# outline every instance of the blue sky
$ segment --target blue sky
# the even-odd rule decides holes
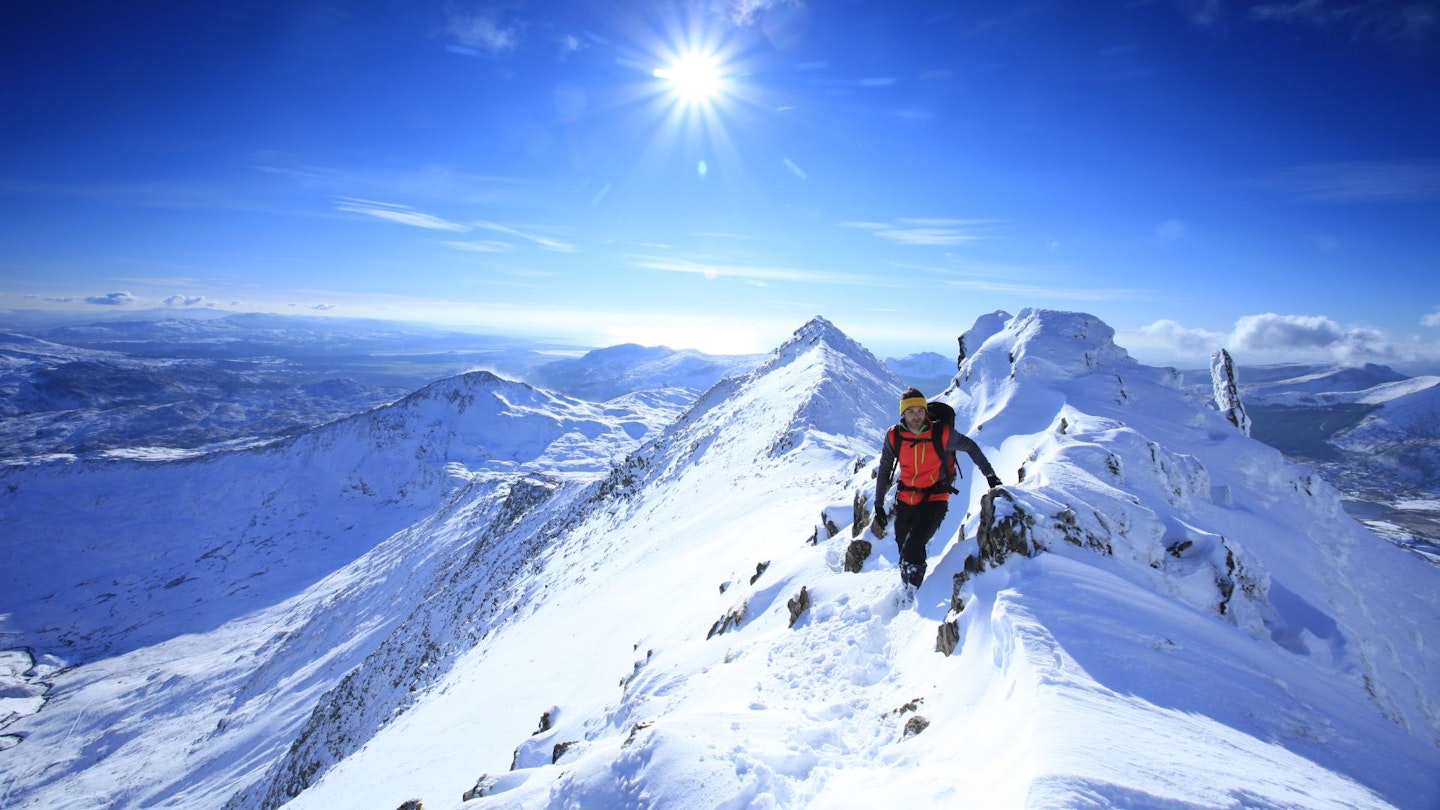
[[[410,320],[487,332],[563,337],[591,347],[626,342],[723,352],[769,351],[813,315],[823,315],[881,356],[954,350],[954,339],[978,314],[1030,306],[1091,312],[1118,329],[1120,343],[1144,361],[1202,366],[1211,348],[1225,344],[1241,363],[1297,359],[1440,360],[1440,0],[1386,2],[1163,0],[1106,3],[842,2],[263,2],[236,5],[51,1],[6,9],[0,59],[0,308],[114,311],[162,307],[315,313]],[[675,79],[708,63],[710,93],[689,92]]]

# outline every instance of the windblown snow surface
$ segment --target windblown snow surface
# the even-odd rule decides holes
[[[1028,310],[984,316],[964,336],[970,353],[944,398],[1006,482],[989,495],[971,467],[930,550],[930,571],[913,604],[901,600],[894,542],[867,531],[876,455],[904,382],[822,318],[808,323],[751,374],[722,381],[657,436],[590,405],[491,378],[449,380],[394,406],[266,448],[180,461],[31,465],[2,473],[1,666],[0,807],[392,808],[416,798],[428,808],[1104,807],[1429,808],[1440,807],[1439,570],[1347,518],[1334,489],[1182,393],[1176,372],[1135,364],[1101,321],[1083,314]],[[978,539],[1005,528],[1024,550],[977,564]],[[854,539],[875,544],[859,573],[843,566]],[[945,626],[959,638],[950,655],[936,649]]]

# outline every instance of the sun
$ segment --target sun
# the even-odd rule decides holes
[[[724,80],[718,59],[712,55],[696,52],[682,55],[668,66],[654,70],[653,75],[668,82],[670,89],[682,103],[692,105],[709,103],[722,92]]]

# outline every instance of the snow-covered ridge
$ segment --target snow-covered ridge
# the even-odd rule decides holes
[[[1135,364],[1098,319],[1077,313],[1031,310],[986,316],[964,334],[965,360],[945,397],[1008,484],[991,494],[970,470],[930,551],[931,572],[912,606],[898,603],[894,542],[866,532],[879,434],[894,418],[900,379],[822,318],[808,323],[752,373],[722,380],[678,419],[603,474],[587,469],[567,478],[548,453],[603,420],[572,402],[479,377],[447,381],[396,405],[394,430],[373,419],[336,424],[332,443],[284,442],[274,454],[311,446],[310,464],[340,478],[358,467],[354,446],[386,446],[386,463],[451,469],[430,496],[389,497],[388,509],[416,506],[404,527],[273,608],[58,674],[45,709],[5,729],[26,739],[0,755],[0,790],[22,806],[52,806],[92,792],[119,806],[389,807],[418,796],[428,807],[681,806],[946,806],[1178,806],[1431,807],[1440,796],[1440,714],[1431,695],[1440,631],[1426,600],[1437,572],[1345,518],[1335,492],[1182,391],[1174,372]],[[487,425],[508,415],[534,429],[497,461]],[[147,734],[116,734],[126,716],[148,716]],[[327,513],[347,501],[317,493],[307,514]],[[871,545],[857,572],[846,570],[857,540]],[[94,491],[47,495],[80,508]],[[269,542],[294,554],[300,546],[280,531]],[[0,507],[35,503],[22,488]],[[376,475],[377,498],[398,482]]]
[[[535,564],[544,578],[571,577],[588,567],[584,561],[628,559],[659,542],[680,543],[684,538],[651,517],[662,510],[651,501],[656,492],[671,489],[694,490],[690,505],[697,513],[731,503],[730,498],[705,498],[705,492],[729,494],[773,485],[775,475],[818,475],[839,492],[853,469],[843,462],[869,449],[799,423],[792,414],[806,411],[828,391],[845,391],[844,410],[874,412],[895,387],[878,361],[826,323],[811,322],[752,374],[721,383],[666,431],[618,466],[612,476],[580,493],[546,503],[550,510],[518,524],[523,530],[485,539],[462,569],[480,572],[482,589],[467,581],[476,574],[458,574],[429,596],[412,616],[318,706],[296,745],[259,784],[235,797],[228,807],[275,807],[311,786],[314,780],[382,729],[397,710],[407,707],[418,689],[431,685],[463,657],[490,657],[472,646],[485,632],[505,632],[510,625],[494,618],[496,609],[532,608],[533,587],[516,578],[519,570]],[[630,545],[611,539],[619,529],[642,533],[648,540]],[[787,504],[793,515],[820,512],[814,503]]]

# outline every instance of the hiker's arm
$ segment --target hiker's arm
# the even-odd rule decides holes
[[[951,430],[947,450],[958,451],[963,450],[972,460],[976,466],[993,487],[998,478],[992,466],[979,447],[972,439],[957,430]]]
[[[893,470],[895,466],[895,458],[890,439],[890,435],[888,431],[883,442],[877,473],[874,505],[878,508],[882,507],[885,497],[893,482]]]

